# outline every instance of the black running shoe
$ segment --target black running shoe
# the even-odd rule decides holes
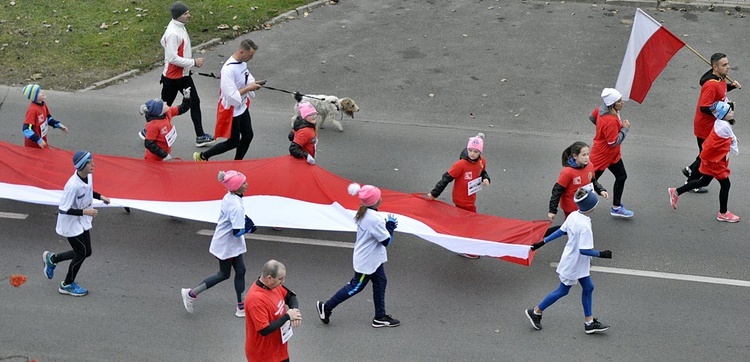
[[[594,318],[592,323],[588,325],[585,324],[585,333],[590,334],[601,332],[608,330],[611,327],[600,322],[595,318]]]
[[[387,316],[374,318],[372,322],[372,326],[375,328],[388,327],[397,327],[400,325],[400,321],[391,317],[390,315],[385,315]]]
[[[540,330],[542,329],[541,320],[542,319],[542,315],[538,315],[534,313],[534,308],[525,310],[525,313],[535,330]]]
[[[325,324],[329,324],[330,320],[331,311],[327,311],[326,312],[324,303],[320,301],[316,301],[316,309],[318,313],[318,316],[323,323]]]

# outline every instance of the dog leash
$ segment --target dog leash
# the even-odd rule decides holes
[[[279,88],[272,87],[270,86],[262,85],[263,88],[290,94],[295,95],[299,94],[300,96],[309,98],[314,99],[325,102],[325,99],[319,98],[314,96],[303,94],[298,92],[294,92]],[[220,76],[216,76],[213,72],[209,73],[200,73],[199,71],[198,75],[216,79],[220,79]],[[335,102],[331,102],[329,103],[335,104]]]

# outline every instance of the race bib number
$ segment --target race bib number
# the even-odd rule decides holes
[[[166,141],[168,146],[171,147],[175,141],[177,136],[176,129],[176,127],[172,127],[172,128],[165,136]]]
[[[479,177],[468,182],[468,194],[469,196],[474,194],[478,192],[482,189],[482,179],[483,178]]]
[[[40,137],[44,138],[47,134],[48,128],[48,123],[45,121],[44,121],[40,123]]]
[[[285,344],[292,337],[293,333],[293,329],[291,326],[291,321],[285,321],[287,322],[283,324],[281,328],[281,332],[282,344]]]

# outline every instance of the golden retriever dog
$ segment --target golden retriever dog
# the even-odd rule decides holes
[[[344,113],[353,119],[354,113],[359,111],[359,108],[351,98],[346,97],[341,99],[335,96],[319,95],[306,95],[302,97],[302,102],[310,102],[315,108],[318,114],[318,119],[316,124],[316,128],[324,128],[327,121],[333,123],[338,130],[343,132],[343,127],[338,119],[343,119]],[[295,115],[291,120],[293,126],[295,119],[300,116],[298,107],[295,103]]]

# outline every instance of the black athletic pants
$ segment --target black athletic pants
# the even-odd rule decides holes
[[[88,229],[81,234],[77,236],[67,238],[72,248],[72,250],[57,254],[51,258],[51,261],[56,264],[62,261],[72,260],[69,266],[68,272],[64,281],[65,286],[73,283],[84,260],[92,254],[90,239],[90,234]]]
[[[200,107],[200,100],[197,89],[195,86],[191,76],[187,76],[177,79],[171,79],[167,78],[162,75],[160,82],[162,85],[161,98],[171,107],[178,93],[182,93],[183,89],[187,88],[191,88],[190,97],[191,104],[190,111],[191,117],[194,127],[196,137],[201,137],[205,135],[202,125],[202,115]]]
[[[617,162],[609,165],[608,168],[611,171],[615,178],[615,181],[613,187],[613,206],[617,207],[621,206],[621,199],[624,189],[624,185],[627,178],[627,174],[622,159]],[[595,177],[598,181],[604,172],[604,170],[595,170]]]
[[[202,153],[203,158],[207,160],[216,155],[221,154],[230,150],[236,148],[236,152],[234,160],[242,160],[247,152],[254,135],[252,127],[252,121],[247,108],[240,116],[233,117],[230,138],[226,141],[216,144],[210,149]]]
[[[700,154],[702,150],[702,144],[704,143],[705,139],[700,138],[696,136],[699,151],[698,155],[694,161],[689,167],[691,171],[690,175],[687,179],[688,182],[699,179],[702,175],[699,170],[700,162],[701,164]]]

